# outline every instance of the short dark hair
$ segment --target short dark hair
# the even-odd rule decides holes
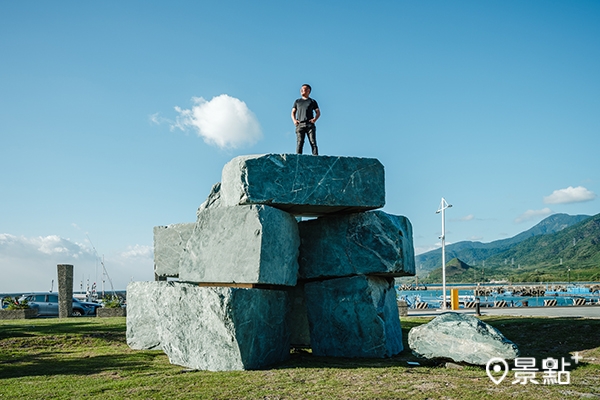
[[[312,89],[310,85],[308,84],[304,84],[301,86],[305,86],[310,90],[308,91],[312,91]]]

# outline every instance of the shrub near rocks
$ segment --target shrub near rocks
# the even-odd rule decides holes
[[[2,306],[7,308],[0,309],[0,319],[28,319],[33,318],[37,316],[37,310],[30,307],[26,299],[20,302],[17,298],[6,297],[2,299]]]
[[[103,301],[103,307],[97,309],[96,314],[97,312],[97,317],[122,317],[126,316],[126,308],[122,307],[121,300],[117,296],[113,296]]]

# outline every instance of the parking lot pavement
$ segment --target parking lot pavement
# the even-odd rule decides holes
[[[533,317],[562,317],[577,318],[575,317],[600,319],[600,306],[584,306],[538,307],[518,307],[496,308],[481,308],[481,314],[485,316],[490,315]],[[475,315],[475,309],[444,310],[438,309],[416,310],[408,310],[408,317],[434,317],[445,312],[455,312]]]

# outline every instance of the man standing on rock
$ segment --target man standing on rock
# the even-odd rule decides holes
[[[307,135],[311,146],[313,155],[318,155],[318,149],[316,139],[316,128],[315,124],[321,114],[317,101],[311,98],[310,99],[311,86],[307,84],[303,84],[300,90],[301,98],[297,99],[294,103],[291,114],[291,117],[296,127],[297,142],[296,153],[298,154],[302,154],[305,140],[305,135]]]

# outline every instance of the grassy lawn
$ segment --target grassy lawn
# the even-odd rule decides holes
[[[294,351],[289,361],[267,370],[224,372],[190,371],[171,364],[161,351],[132,351],[126,345],[125,318],[85,318],[0,321],[0,399],[101,398],[121,398],[276,399],[330,398],[353,399],[539,399],[600,398],[600,320],[567,318],[483,317],[485,321],[494,326],[520,347],[522,357],[536,357],[539,366],[544,358],[565,359],[573,364],[570,371],[571,384],[565,385],[512,385],[513,373],[498,385],[491,382],[483,368],[468,366],[455,368],[440,361],[428,361],[415,358],[408,349],[406,341],[410,328],[428,322],[427,318],[406,317],[402,319],[405,351],[392,359],[348,359],[315,357],[308,351]],[[576,366],[569,357],[576,352],[584,358]],[[420,366],[409,366],[407,361],[418,361]]]

